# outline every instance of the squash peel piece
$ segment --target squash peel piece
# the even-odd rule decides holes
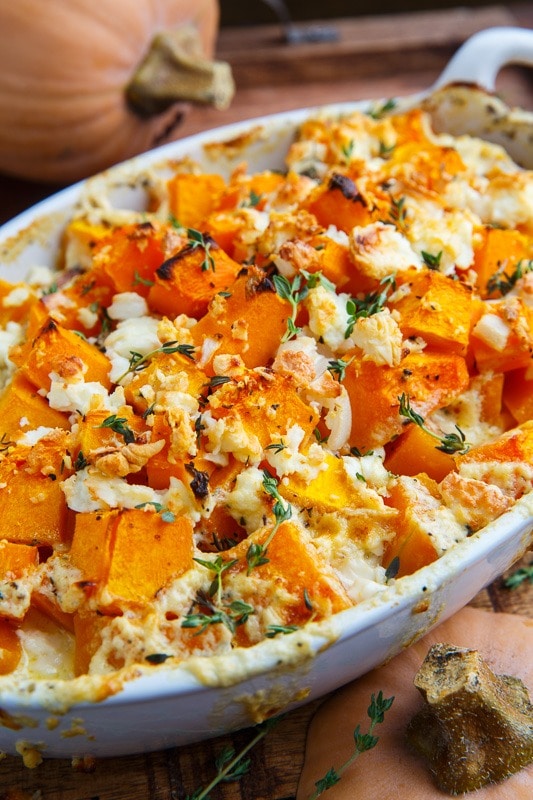
[[[424,708],[415,715],[408,725],[407,736],[409,743],[427,760],[437,786],[442,790],[454,795],[465,793],[504,779],[515,773],[533,761],[533,709],[526,687],[519,678],[494,673],[476,650],[438,643],[431,647],[413,682],[427,702]]]

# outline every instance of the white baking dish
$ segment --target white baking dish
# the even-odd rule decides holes
[[[76,755],[114,756],[186,744],[252,724],[325,694],[387,660],[470,601],[477,592],[508,568],[533,542],[533,495],[529,494],[491,525],[452,549],[437,562],[401,580],[369,600],[324,622],[225,656],[192,659],[182,665],[143,667],[116,677],[120,689],[98,702],[77,702],[78,678],[64,687],[56,682],[26,682],[8,691],[0,689],[0,750],[13,754],[27,747],[39,749],[45,757],[68,757]],[[34,264],[51,264],[63,224],[82,195],[106,189],[111,203],[118,205],[135,203],[143,207],[143,191],[134,187],[137,178],[148,166],[163,169],[168,162],[189,155],[209,169],[229,173],[236,163],[246,160],[251,171],[280,167],[296,126],[317,109],[303,109],[225,127],[169,144],[59,193],[5,225],[0,234],[0,275],[13,281],[21,278]],[[510,60],[533,64],[533,32],[520,29],[494,29],[475,36],[459,52],[429,93],[400,100],[403,107],[425,100],[441,126],[448,126],[453,133],[467,131],[514,144],[512,154],[524,166],[533,165],[533,117],[521,112],[510,112],[490,93],[498,69]],[[370,105],[366,102],[332,107],[327,111],[335,114]],[[235,146],[219,149],[205,146],[230,140]],[[431,94],[451,82],[457,84],[440,95]],[[95,693],[109,681],[94,678]],[[479,90],[463,85],[472,81],[483,87]]]

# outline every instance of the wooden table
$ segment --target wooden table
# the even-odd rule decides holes
[[[335,21],[340,35],[338,45],[307,45],[289,46],[282,43],[279,29],[274,26],[248,30],[223,29],[219,42],[219,56],[232,63],[237,83],[237,94],[229,110],[221,112],[208,109],[193,109],[178,133],[183,136],[232,121],[296,107],[362,98],[386,97],[418,91],[431,85],[462,40],[477,30],[496,25],[520,25],[533,28],[533,4],[457,10],[390,17],[368,18]],[[47,761],[34,770],[25,769],[19,759],[8,757],[0,762],[0,800],[181,800],[213,778],[215,757],[227,743],[240,750],[253,736],[249,729],[220,739],[158,753],[96,761],[91,772],[63,760]],[[287,800],[294,797],[303,758],[307,724],[317,706],[316,702],[290,714],[251,752],[252,768],[239,783],[222,785],[211,793],[212,800]],[[500,578],[477,596],[472,604],[492,611],[531,614],[533,610],[533,586],[526,583],[510,591]],[[30,183],[0,176],[0,221],[4,221],[58,188]],[[533,108],[533,85],[529,72],[516,68],[503,70],[497,88],[512,105]],[[530,554],[521,563],[530,563]]]

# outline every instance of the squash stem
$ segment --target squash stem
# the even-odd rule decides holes
[[[227,108],[232,100],[235,89],[230,65],[225,62],[208,60],[203,54],[198,32],[192,25],[171,31],[166,31],[156,35],[152,41],[149,51],[137,69],[132,79],[125,89],[126,101],[133,112],[144,118],[160,114],[176,103],[189,102],[211,105],[219,109]]]

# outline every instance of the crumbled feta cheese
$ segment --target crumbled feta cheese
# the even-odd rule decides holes
[[[111,305],[107,309],[108,316],[112,319],[122,321],[146,316],[148,313],[148,307],[146,301],[142,296],[135,292],[123,292],[114,295]]]

